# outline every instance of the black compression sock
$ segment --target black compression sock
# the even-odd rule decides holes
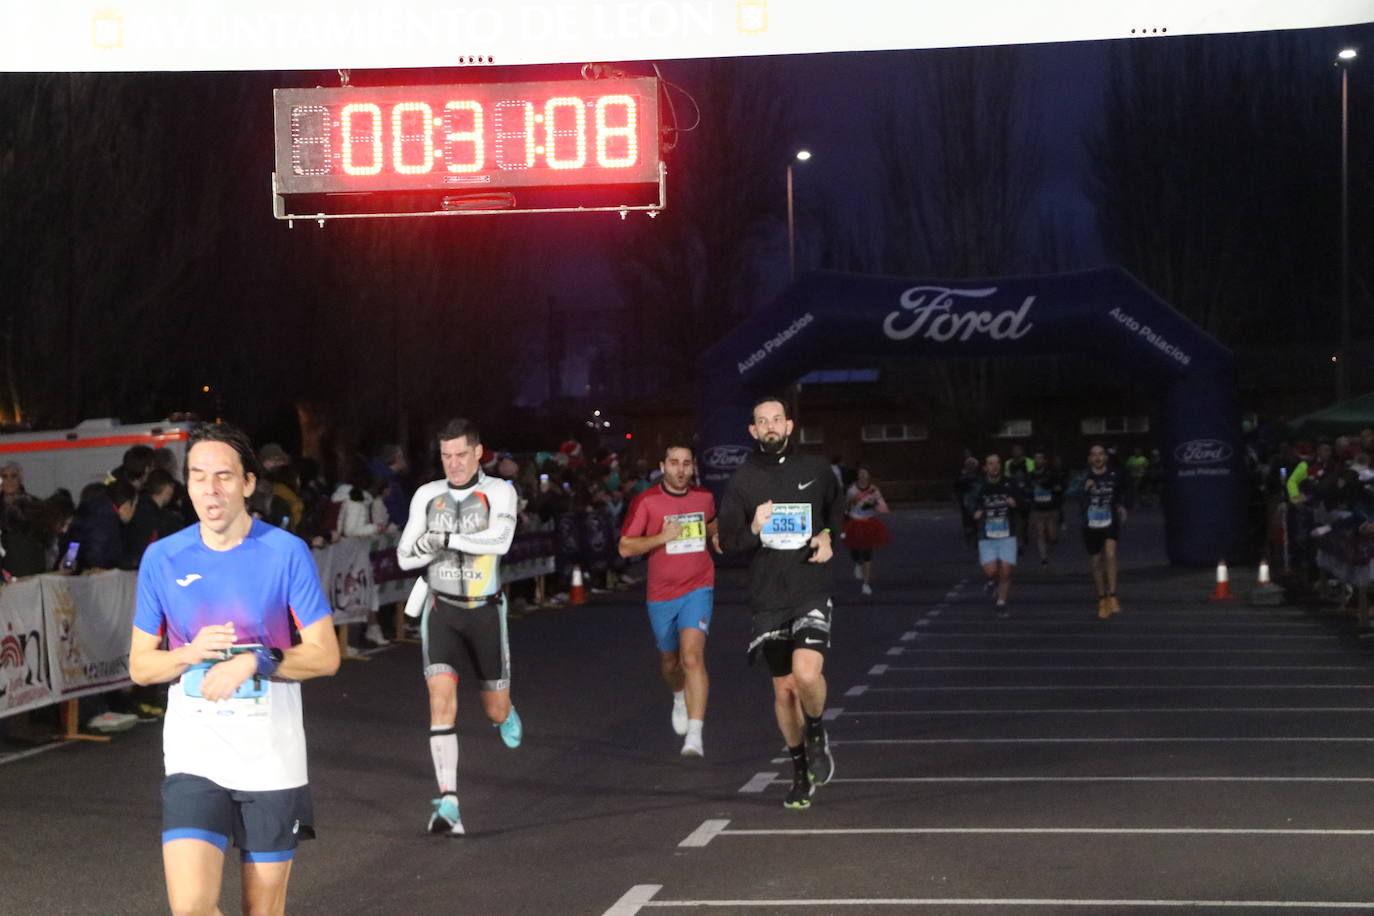
[[[824,731],[823,716],[817,717],[809,716],[804,713],[805,727],[805,737],[809,740],[817,739]]]
[[[805,742],[795,747],[789,746],[788,751],[794,770],[794,774],[805,777],[807,770],[805,751]]]

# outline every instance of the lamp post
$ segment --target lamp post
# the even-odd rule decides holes
[[[795,244],[794,193],[793,164],[789,162],[786,169],[786,189],[789,265],[789,279],[795,279],[796,269]],[[811,155],[808,150],[802,149],[795,154],[795,160],[804,162],[810,159]]]
[[[1356,49],[1346,48],[1339,52],[1335,63],[1341,70],[1341,168],[1340,231],[1341,261],[1340,282],[1341,322],[1341,344],[1337,375],[1337,401],[1345,401],[1350,395],[1351,372],[1350,359],[1351,343],[1349,273],[1350,256],[1349,251],[1349,180],[1348,157],[1348,80],[1350,68],[1357,56]]]

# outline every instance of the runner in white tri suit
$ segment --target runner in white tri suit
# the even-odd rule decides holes
[[[421,626],[423,663],[430,705],[430,749],[440,795],[429,818],[428,832],[453,836],[464,835],[456,791],[458,752],[456,725],[459,656],[466,657],[477,676],[484,711],[508,747],[518,747],[522,738],[522,722],[510,700],[510,665],[505,598],[501,595],[500,564],[513,539],[519,506],[516,491],[508,481],[488,476],[479,469],[483,452],[477,427],[468,420],[450,420],[437,435],[445,478],[421,486],[413,496],[408,520],[397,548],[399,566],[406,570],[422,569],[430,597],[424,602]]]
[[[217,913],[226,851],[231,841],[240,850],[244,912],[269,914],[284,913],[288,880],[298,840],[314,837],[299,680],[334,674],[341,660],[329,609],[308,547],[296,536],[252,518],[245,503],[257,484],[255,455],[247,436],[231,426],[211,423],[190,434],[186,485],[200,523],[150,544],[140,566],[129,666],[131,678],[138,684],[170,683],[163,735],[165,778],[162,788],[163,858],[169,905],[173,913]]]

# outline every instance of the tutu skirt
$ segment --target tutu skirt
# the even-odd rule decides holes
[[[852,518],[846,520],[843,530],[845,545],[849,550],[868,551],[886,546],[891,540],[888,528],[879,517],[872,517],[864,519]]]

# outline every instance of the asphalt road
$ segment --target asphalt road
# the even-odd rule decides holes
[[[303,845],[292,875],[289,913],[633,914],[680,908],[713,913],[871,913],[1374,912],[1374,663],[1343,617],[1290,607],[1211,603],[1212,573],[1165,566],[1157,516],[1133,516],[1122,541],[1122,616],[1099,622],[1080,538],[1070,529],[1048,570],[1027,562],[1012,587],[1012,618],[996,620],[951,512],[927,509],[892,515],[895,543],[879,555],[875,597],[861,598],[847,562],[836,563],[836,644],[827,663],[837,774],[805,813],[781,808],[789,767],[781,758],[766,674],[743,663],[748,620],[741,570],[722,570],[708,660],[713,684],[703,760],[681,759],[639,591],[596,596],[585,607],[538,611],[512,623],[513,696],[526,725],[525,745],[508,751],[482,717],[468,682],[460,686],[460,796],[468,837],[449,841],[423,834],[434,791],[417,646],[394,646],[304,689],[319,839]],[[74,744],[0,765],[0,914],[147,914],[165,911],[158,844],[159,726],[143,725],[105,745]],[[237,879],[226,878],[224,910],[238,912]],[[1231,570],[1240,593],[1254,571]]]

